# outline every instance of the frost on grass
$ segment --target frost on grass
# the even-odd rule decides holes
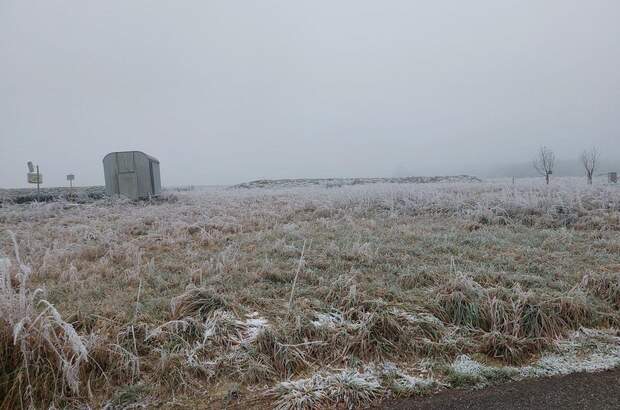
[[[269,393],[276,399],[275,406],[278,410],[309,409],[339,404],[351,408],[359,407],[368,403],[382,392],[382,388],[379,378],[372,372],[359,372],[355,370],[348,369],[337,373],[318,373],[309,378],[282,382],[275,386]]]
[[[15,234],[10,232],[14,246],[15,256],[19,270],[15,274],[17,285],[13,284],[9,263],[3,258],[0,268],[0,340],[4,343],[3,353],[0,357],[0,407],[9,408],[20,403],[32,403],[44,401],[51,404],[54,400],[54,396],[68,397],[80,394],[81,380],[80,376],[88,361],[88,352],[84,342],[71,324],[65,321],[55,307],[46,300],[40,298],[43,292],[39,289],[33,290],[28,287],[31,269],[22,262]],[[49,396],[49,389],[53,389],[53,395]]]
[[[390,390],[397,396],[407,397],[412,395],[426,392],[439,384],[435,380],[411,376],[404,373],[397,373],[389,386]]]
[[[386,362],[379,366],[369,367],[380,373],[383,384],[392,394],[398,397],[407,397],[419,394],[424,394],[430,392],[433,388],[444,386],[433,378],[427,375],[428,371],[424,369],[420,372],[425,375],[412,376],[392,362]]]
[[[337,311],[333,311],[326,313],[315,313],[315,319],[311,322],[316,328],[323,329],[334,329],[339,326],[345,326],[346,322],[341,312]]]
[[[244,328],[241,339],[240,338],[239,343],[243,344],[247,344],[251,343],[256,340],[257,337],[261,331],[268,327],[268,321],[264,318],[259,316],[258,312],[253,312],[245,316],[245,320],[239,321],[239,324]]]
[[[544,377],[569,374],[579,372],[595,372],[614,368],[620,366],[620,337],[615,336],[617,329],[598,330],[582,328],[578,331],[574,332],[566,339],[555,341],[555,352],[547,352],[530,365],[520,367],[506,366],[495,367],[483,364],[466,355],[459,356],[449,367],[447,373],[449,382],[455,387],[469,386],[480,387],[494,383],[527,378]]]
[[[461,355],[455,360],[451,366],[451,370],[461,375],[468,376],[475,376],[480,374],[485,367],[485,366],[465,355]]]
[[[215,298],[213,293],[202,289],[190,288],[186,293],[174,299],[171,309],[173,317],[178,317],[180,312],[190,315],[178,319],[174,319],[159,326],[147,333],[146,340],[155,345],[160,358],[157,368],[168,389],[176,389],[176,385],[180,383],[191,385],[194,381],[187,371],[203,379],[210,380],[223,371],[227,371],[230,375],[242,380],[256,382],[262,378],[269,379],[273,377],[273,370],[262,363],[256,361],[249,353],[253,348],[257,338],[269,325],[268,321],[256,312],[249,313],[240,318],[233,312],[223,308],[224,303],[214,303]],[[176,346],[170,350],[169,345]],[[169,381],[171,375],[174,377]]]
[[[447,370],[447,382],[453,387],[468,387],[481,388],[489,385],[518,379],[519,371],[516,367],[507,366],[495,367],[482,364],[465,355],[460,355]]]
[[[574,354],[556,354],[543,356],[539,361],[532,366],[521,369],[524,376],[529,377],[540,377],[557,375],[561,375],[579,372],[593,372],[611,369],[620,366],[620,348],[615,348],[605,352],[595,352],[584,357]]]
[[[0,208],[0,224],[17,232],[24,261],[15,259],[10,238],[0,234],[0,253],[11,257],[4,262],[9,284],[19,295],[22,272],[31,278],[23,297],[2,299],[20,314],[2,314],[2,351],[0,368],[14,368],[25,377],[20,344],[25,340],[33,389],[24,384],[26,379],[7,374],[0,382],[0,397],[7,397],[5,380],[22,382],[24,404],[44,408],[55,400],[70,400],[77,405],[99,407],[126,383],[152,385],[152,394],[167,397],[191,394],[184,386],[196,382],[207,399],[217,400],[217,383],[238,382],[255,391],[268,384],[305,378],[315,370],[391,360],[403,367],[420,359],[450,364],[461,354],[477,355],[515,365],[528,364],[533,375],[612,366],[618,356],[609,340],[581,343],[572,351],[553,344],[581,326],[598,327],[619,325],[619,266],[620,192],[616,187],[561,178],[548,187],[536,181],[423,184],[385,184],[275,189],[208,189],[177,193],[174,201],[165,199],[154,204],[101,200],[83,205],[64,202],[28,205],[7,204]],[[521,369],[471,364],[462,358],[449,375],[434,373],[434,378],[454,377],[454,382],[488,383],[520,376]],[[414,394],[425,389],[429,378],[422,372],[389,372],[373,370],[382,387],[377,396]],[[294,275],[305,240],[308,244],[294,293],[293,309],[287,309]],[[44,286],[54,298],[53,308],[40,301]],[[50,346],[66,356],[67,367]],[[88,354],[87,362],[79,345],[81,338]],[[320,400],[307,390],[308,401]],[[78,394],[72,392],[78,378]],[[359,368],[350,372],[370,373]]]
[[[578,372],[595,372],[614,368],[620,366],[620,337],[614,336],[618,331],[610,328],[605,331],[590,329],[582,329],[571,334],[568,339],[557,343],[558,353],[545,354],[536,362],[532,365],[521,368],[521,374],[525,377],[538,377],[568,374]]]
[[[411,376],[394,364],[389,362],[379,364],[368,364],[360,370],[350,368],[333,372],[319,372],[307,378],[281,382],[267,392],[269,396],[275,398],[276,408],[284,410],[297,409],[327,408],[337,406],[344,406],[348,408],[356,408],[368,406],[374,399],[390,394],[401,397],[424,393],[439,385],[434,379]]]

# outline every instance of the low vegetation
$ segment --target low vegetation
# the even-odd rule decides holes
[[[588,185],[583,181],[559,179],[549,186],[533,181],[390,184],[232,189],[200,189],[171,193],[152,203],[102,199],[80,204],[60,200],[48,203],[4,204],[0,208],[0,408],[50,407],[136,407],[215,408],[231,405],[271,408],[363,407],[387,398],[429,393],[441,388],[483,385],[572,369],[589,370],[617,365],[620,318],[620,189],[612,185]]]
[[[330,188],[354,185],[384,184],[388,183],[407,184],[434,183],[453,183],[482,182],[479,178],[467,175],[459,175],[455,176],[414,177],[371,178],[346,178],[302,179],[259,180],[238,184],[232,188],[269,188],[273,189],[280,188],[292,188],[317,186]]]

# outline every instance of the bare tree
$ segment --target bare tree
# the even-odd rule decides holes
[[[533,162],[533,166],[540,175],[545,177],[546,183],[549,185],[550,175],[552,175],[555,163],[555,156],[554,152],[550,149],[544,146],[542,146],[537,156]]]
[[[581,161],[584,167],[586,174],[588,184],[592,185],[592,180],[594,172],[598,164],[599,154],[598,150],[595,148],[590,149],[592,150],[586,151],[584,150],[581,156]]]

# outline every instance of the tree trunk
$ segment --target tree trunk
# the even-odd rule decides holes
[[[549,175],[548,173],[545,175],[546,179],[546,184],[549,185],[550,177],[549,179]]]
[[[588,184],[591,185],[592,185],[593,181],[592,175],[590,174],[587,175]]]

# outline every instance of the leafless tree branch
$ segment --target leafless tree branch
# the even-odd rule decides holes
[[[581,161],[584,167],[586,174],[588,184],[592,184],[593,175],[596,168],[598,164],[599,154],[598,150],[596,148],[592,148],[592,149],[588,151],[584,150],[581,156]]]
[[[550,176],[553,172],[555,164],[555,156],[554,152],[550,149],[544,146],[542,146],[537,156],[533,161],[533,165],[536,170],[540,175],[545,177],[547,185],[549,181]]]

